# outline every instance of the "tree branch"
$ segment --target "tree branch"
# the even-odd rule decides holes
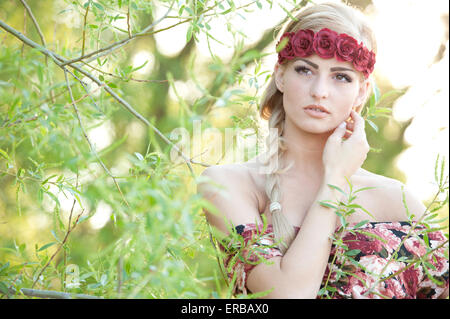
[[[72,105],[75,111],[79,124],[84,136],[88,143],[92,153],[93,153],[103,168],[106,172],[113,180],[126,205],[130,207],[119,186],[115,178],[109,170],[105,165],[98,155],[85,130],[78,109],[76,105],[76,101],[74,99],[70,85],[67,75],[68,70],[64,67],[63,68],[65,77]]]
[[[77,58],[70,60],[65,61],[62,65],[66,65],[75,63],[85,59],[89,59],[84,62],[89,63],[91,61],[108,54],[125,45],[132,40],[143,35],[146,35],[148,31],[154,27],[166,17],[172,8],[172,7],[175,2],[174,0],[171,5],[165,14],[159,19],[150,25],[145,28],[140,32],[134,35],[129,35],[129,37],[114,43],[106,47],[96,51],[83,55],[83,51],[81,56]]]
[[[60,244],[57,249],[51,257],[46,264],[41,270],[37,276],[35,280],[32,285],[32,289],[33,288],[46,268],[48,267],[51,262],[59,252],[66,242],[70,233],[77,225],[79,219],[83,213],[84,212],[84,208],[83,210],[78,216],[75,222],[73,227],[70,227],[70,223],[68,226],[68,229],[63,240]]]
[[[47,47],[45,39],[43,34],[36,19],[33,14],[30,7],[28,5],[25,0],[20,0],[31,19],[38,33],[42,43],[44,47]],[[47,76],[49,77],[50,85],[51,87],[53,84],[50,75],[48,65],[48,60],[46,55],[45,59],[45,63],[47,67]],[[53,91],[54,90],[50,90],[50,96],[52,100],[53,103],[55,103],[55,97]]]
[[[99,86],[104,86],[106,91],[117,101],[121,104],[131,113],[154,131],[169,145],[173,147],[178,152],[185,162],[193,176],[195,176],[191,163],[207,166],[207,164],[203,164],[191,161],[187,156],[158,129],[133,108],[128,102],[121,98],[105,83],[99,80],[98,78],[86,71],[76,64],[70,64],[71,67],[89,78]],[[38,50],[52,59],[56,64],[62,68],[68,64],[68,60],[65,58],[41,46],[25,36],[21,33],[0,20],[0,27],[15,36],[26,44]]]
[[[14,288],[9,288],[9,292],[12,296],[18,293],[31,297],[45,298],[58,299],[104,299],[103,297],[99,297],[90,295],[82,294],[76,294],[56,291],[22,288],[17,292]]]

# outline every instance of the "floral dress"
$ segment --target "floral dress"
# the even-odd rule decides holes
[[[372,298],[406,299],[419,298],[438,298],[449,285],[448,240],[442,230],[434,230],[419,224],[408,222],[368,222],[364,224],[351,224],[345,228],[337,228],[333,237],[340,240],[340,246],[333,243],[327,266],[317,298],[349,299]],[[270,258],[283,255],[274,243],[273,230],[272,225],[252,224],[236,225],[235,232],[220,243],[221,250],[225,253],[224,264],[229,283],[232,287],[234,295],[251,293],[246,286],[249,272],[261,262],[270,263]]]

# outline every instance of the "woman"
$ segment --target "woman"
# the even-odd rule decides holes
[[[370,76],[375,64],[376,44],[370,28],[356,10],[345,5],[331,4],[318,4],[303,9],[286,27],[277,45],[278,58],[271,81],[266,89],[260,108],[261,115],[276,134],[269,136],[267,153],[245,163],[214,166],[206,169],[202,175],[223,186],[225,193],[205,183],[199,185],[199,192],[217,208],[218,212],[206,211],[208,222],[225,234],[236,232],[242,240],[222,242],[226,254],[225,265],[235,293],[251,293],[266,292],[265,298],[312,298],[321,297],[344,298],[440,298],[448,296],[448,260],[443,257],[442,250],[449,249],[441,232],[435,232],[430,235],[436,243],[445,243],[433,252],[436,281],[430,280],[422,266],[406,268],[407,262],[415,256],[425,256],[417,235],[406,239],[405,234],[419,234],[422,228],[415,226],[410,217],[413,213],[415,221],[420,220],[425,208],[399,181],[371,173],[361,168],[369,149],[360,112],[370,93]],[[363,188],[352,202],[354,208],[341,218],[334,207],[325,203],[345,201],[344,194]],[[332,245],[339,233],[347,246]],[[390,257],[400,255],[402,251],[403,261],[388,261]],[[347,232],[352,224],[360,231]],[[395,277],[385,278],[403,269]],[[233,226],[232,232],[227,226],[230,222]]]

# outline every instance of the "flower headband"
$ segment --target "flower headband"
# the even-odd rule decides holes
[[[278,58],[278,63],[281,64],[287,60],[291,60],[296,57],[307,57],[315,53],[322,58],[328,59],[333,57],[340,61],[347,61],[352,62],[355,69],[363,73],[366,78],[373,72],[376,59],[374,51],[369,51],[362,43],[358,44],[357,40],[350,36],[343,33],[339,34],[327,28],[324,28],[316,33],[309,29],[301,30],[295,32],[285,32],[282,36],[277,44]]]

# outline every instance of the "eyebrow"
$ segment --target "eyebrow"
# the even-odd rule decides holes
[[[333,67],[329,69],[333,72],[336,71],[347,71],[356,72],[352,69],[343,67]],[[300,60],[301,60],[306,63],[313,67],[313,68],[318,69],[319,67],[318,65],[308,60],[301,58],[297,58]]]

